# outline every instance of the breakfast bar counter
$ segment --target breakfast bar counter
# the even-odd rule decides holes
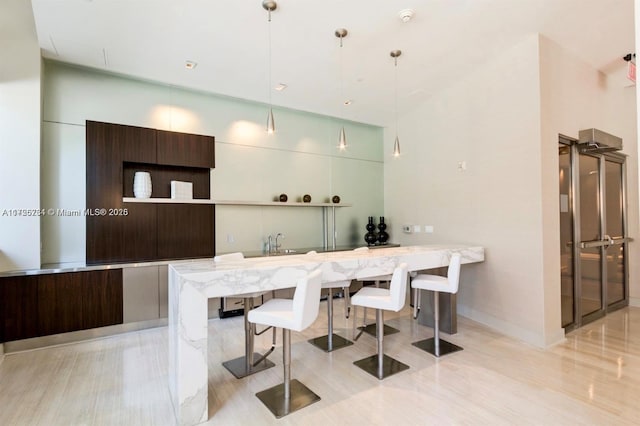
[[[348,251],[319,253],[311,255],[296,255],[249,258],[217,264],[210,260],[169,264],[169,386],[176,416],[180,425],[194,425],[208,420],[207,298],[224,297],[293,287],[298,279],[319,268],[322,272],[322,281],[327,282],[390,274],[399,263],[407,263],[409,272],[448,266],[451,253],[461,253],[463,264],[484,262],[484,248],[479,246],[455,245],[426,245],[382,248],[361,252]]]

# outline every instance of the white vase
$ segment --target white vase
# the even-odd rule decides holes
[[[134,178],[133,191],[135,198],[151,198],[152,188],[151,177],[149,172],[135,172]]]

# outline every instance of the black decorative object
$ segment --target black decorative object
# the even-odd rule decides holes
[[[386,231],[387,226],[384,221],[384,217],[380,217],[380,221],[378,225],[378,228],[379,232],[377,236],[377,240],[379,244],[383,245],[387,244],[389,237],[388,233]]]
[[[287,195],[283,193],[284,194],[280,194],[279,199],[280,202],[286,202],[288,200],[288,196]]]
[[[310,203],[311,201],[311,196],[309,194],[305,194],[303,197],[303,202],[306,203]]]
[[[338,195],[334,195],[332,198],[332,202],[336,204],[339,203],[340,203],[340,197]]]
[[[371,216],[369,217],[368,218],[368,222],[366,226],[367,232],[364,237],[365,241],[368,245],[375,245],[375,244],[377,240],[377,236],[375,232],[376,226],[373,221],[373,217]]]

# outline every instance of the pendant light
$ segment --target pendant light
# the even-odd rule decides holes
[[[393,154],[394,157],[398,157],[400,154],[400,146],[398,134],[398,93],[397,70],[397,58],[403,53],[399,50],[394,50],[390,52],[390,57],[394,58],[395,76],[394,75],[395,81],[395,117],[396,131],[396,135],[394,143]]]
[[[334,35],[340,39],[340,95],[341,107],[344,107],[345,104],[343,96],[343,56],[342,52],[343,44],[343,39],[348,35],[348,31],[344,28],[340,28],[334,31]],[[339,142],[338,146],[340,150],[344,151],[347,147],[347,143],[344,126],[343,124],[339,136]]]
[[[275,131],[275,123],[273,115],[272,107],[271,92],[271,69],[272,65],[271,54],[271,12],[277,9],[277,2],[270,0],[263,0],[262,6],[268,13],[268,82],[269,111],[268,113],[266,130],[268,134],[273,134]]]

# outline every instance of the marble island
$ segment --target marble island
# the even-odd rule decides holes
[[[463,264],[484,262],[484,248],[477,246],[453,245],[426,245],[424,246],[389,247],[361,252],[348,251],[268,257],[248,258],[216,265],[212,260],[170,264],[169,269],[169,386],[178,423],[182,425],[193,425],[206,421],[208,416],[207,298],[224,297],[254,292],[290,288],[297,280],[315,269],[321,269],[323,282],[378,276],[392,273],[395,267],[401,263],[407,263],[409,271],[437,268],[448,265],[451,253],[461,252]]]

